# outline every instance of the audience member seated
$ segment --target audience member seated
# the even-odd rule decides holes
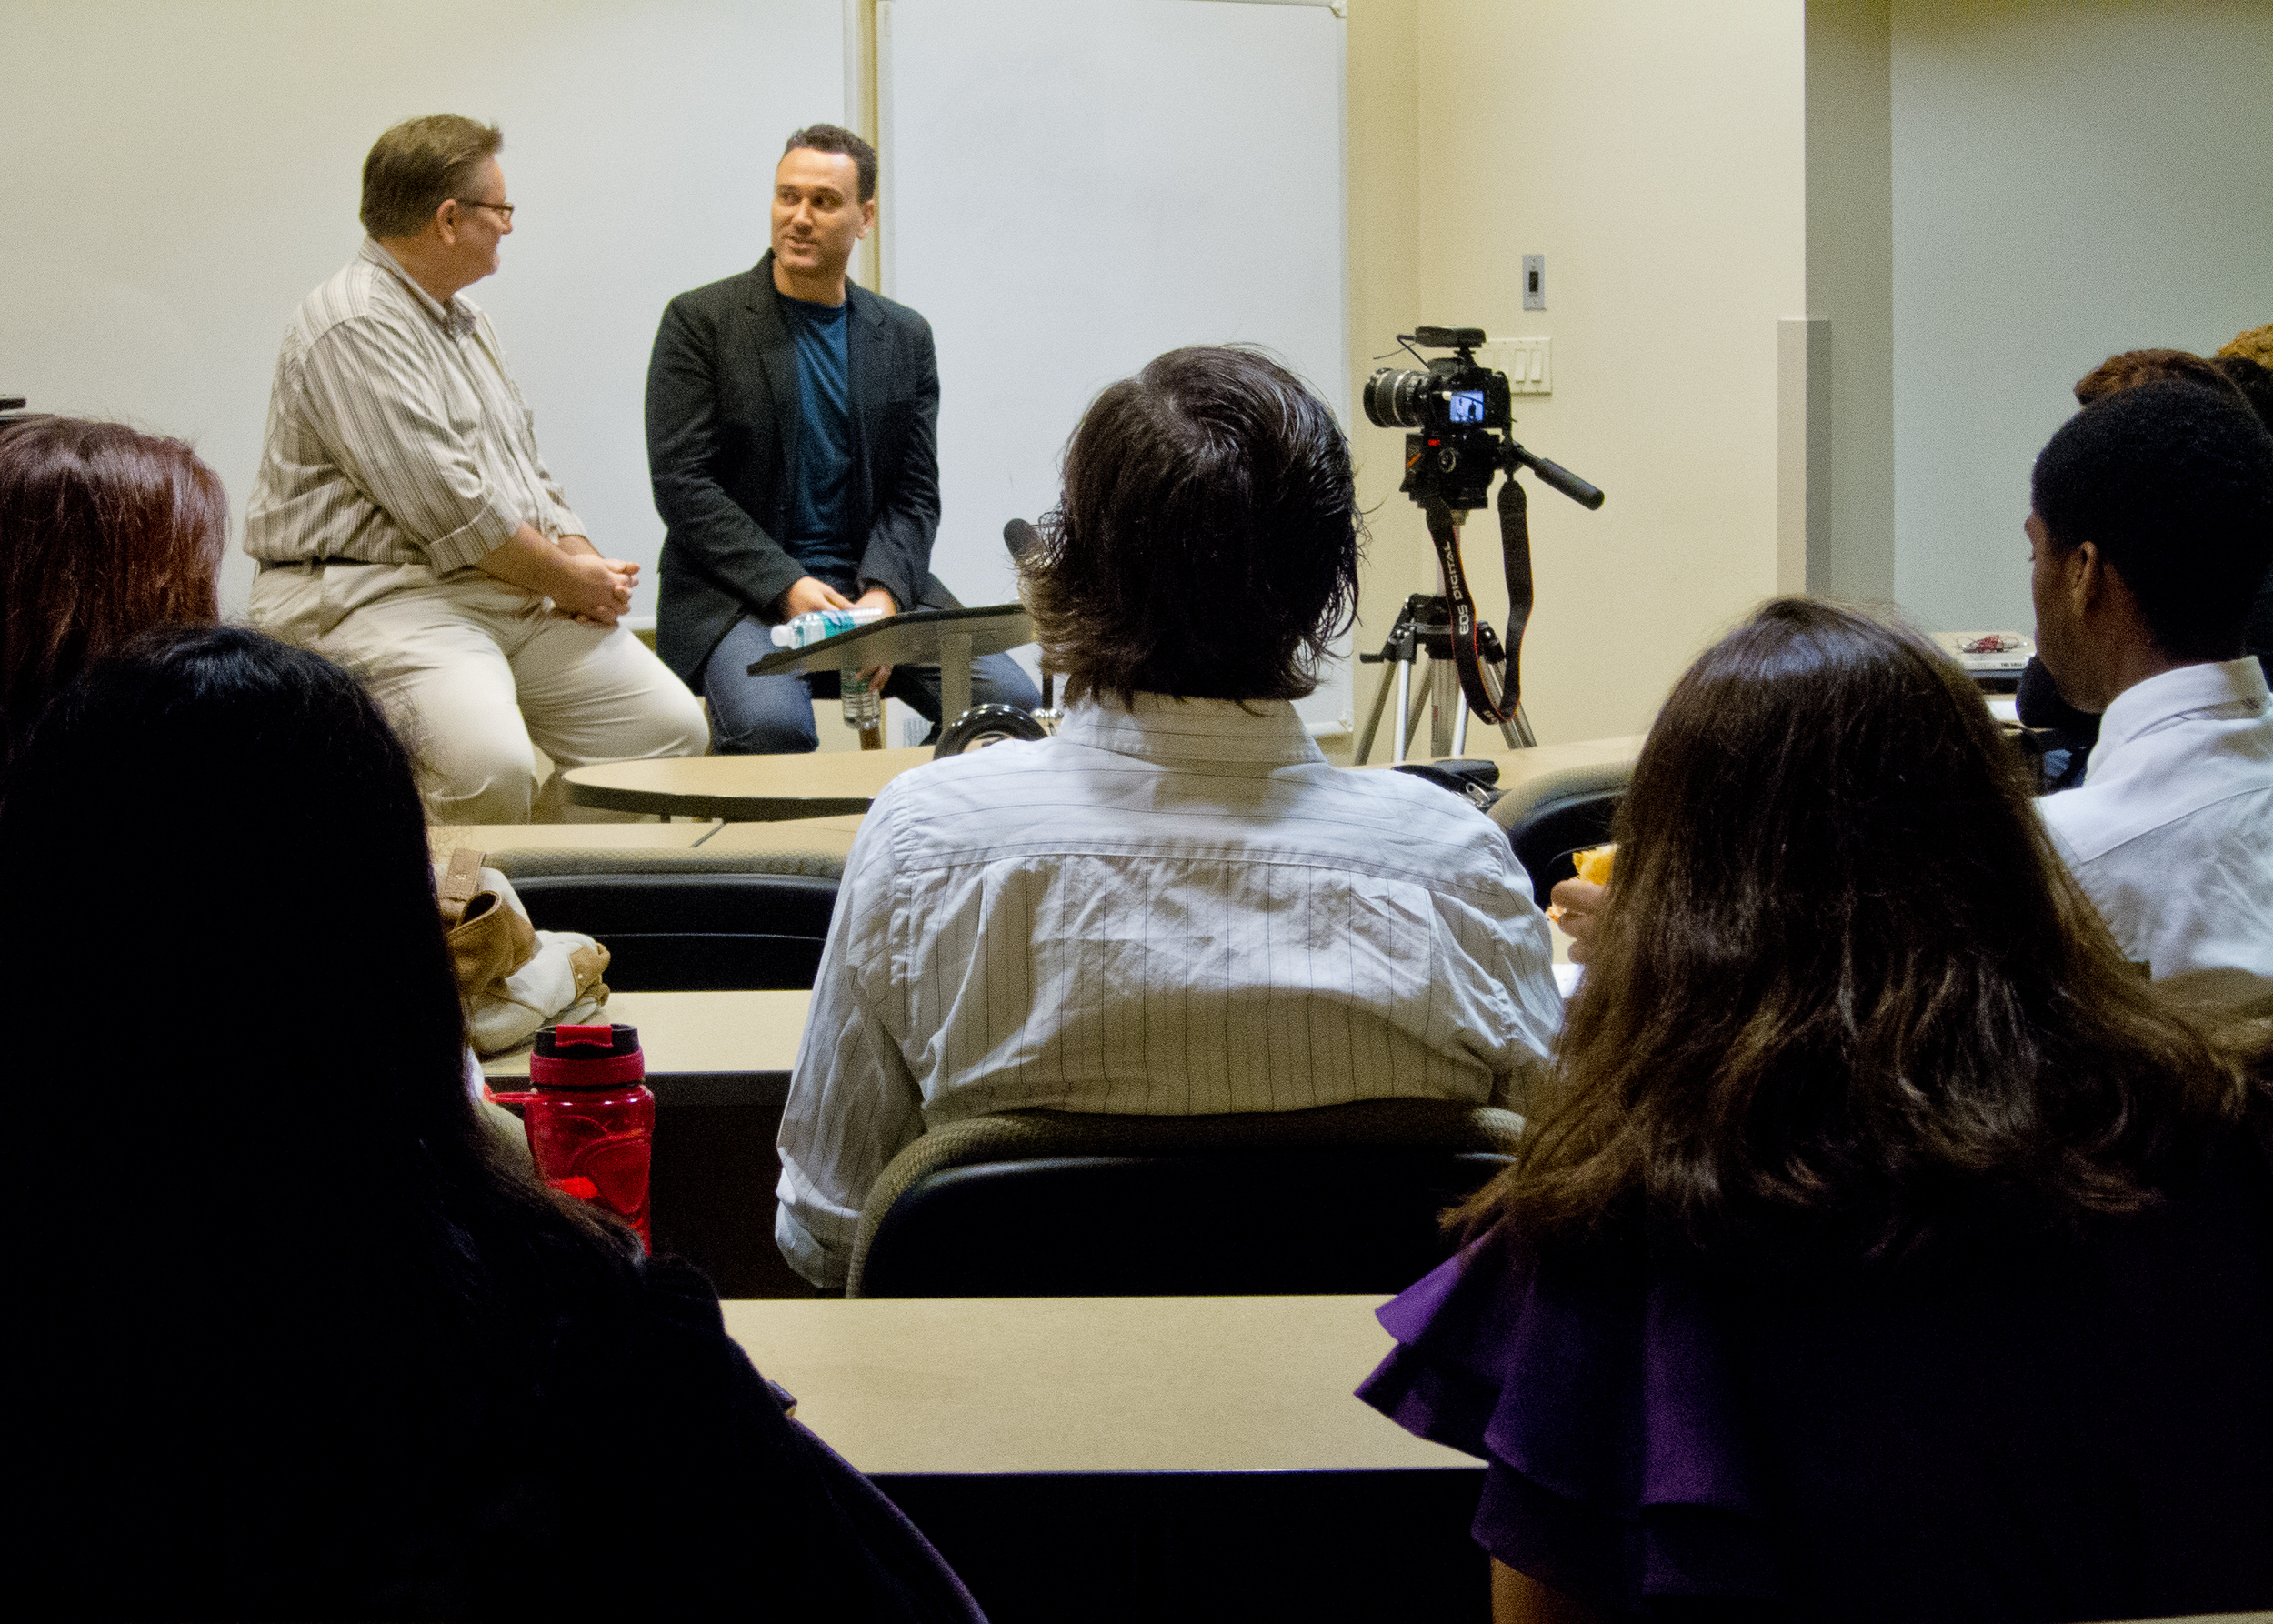
[[[2037,463],[2029,534],[2039,661],[2065,703],[2100,720],[2083,784],[2039,804],[2068,860],[2130,958],[2179,1000],[2201,1008],[2250,1013],[2273,1009],[2273,716],[2263,667],[2244,650],[2244,620],[2273,560],[2273,440],[2232,390],[2165,377],[2096,397],[2054,436]],[[1586,962],[1606,890],[1574,878],[1553,890],[1577,962]]]
[[[938,1122],[1026,1107],[1159,1116],[1288,1110],[1394,1095],[1520,1105],[1560,1019],[1547,929],[1502,832],[1460,798],[1404,774],[1330,768],[1294,710],[1353,604],[1359,528],[1347,446],[1328,409],[1285,368],[1252,351],[1172,351],[1096,397],[1066,447],[1061,507],[1045,520],[1023,584],[1047,667],[1066,676],[1072,706],[1053,739],[998,745],[903,774],[876,801],[849,855],[784,1119],[776,1237],[792,1265],[817,1284],[841,1285],[864,1198],[893,1155]]]
[[[0,823],[0,884],[13,908],[0,958],[14,1012],[6,1076],[17,1251],[9,1459],[28,1496],[8,1522],[9,1587],[24,1617],[274,1619],[773,1616],[972,1619],[976,1611],[924,1541],[878,1493],[792,1419],[726,1334],[709,1287],[685,1265],[646,1258],[631,1234],[516,1172],[477,1125],[460,1066],[465,1033],[436,909],[412,765],[372,702],[340,667],[245,629],[159,631],[95,665],[54,703],[22,753]]]
[[[2082,783],[2100,726],[2098,714],[2080,710],[2064,699],[2039,657],[2031,655],[2018,680],[2016,708],[2018,720],[2046,741],[2043,791],[2052,794]],[[2139,384],[2168,378],[2192,382],[2220,395],[2241,395],[2220,366],[2188,352],[2165,347],[2121,352],[2106,359],[2072,386],[2079,407]]]
[[[2069,702],[2103,718],[2084,785],[2039,803],[2046,823],[2128,957],[2182,1001],[2203,1008],[2273,1013],[2273,710],[2263,669],[2243,651],[2243,627],[2255,589],[2273,562],[2273,438],[2244,406],[2185,382],[2159,381],[2120,392],[2089,405],[2055,435],[2036,463],[2028,521],[2038,655]]]
[[[2263,425],[2273,433],[2273,323],[2243,333],[2218,350],[2212,361],[2240,390]],[[2257,657],[2269,681],[2273,679],[2273,568],[2268,570],[2257,593],[2244,634],[2249,651]]]
[[[0,788],[16,751],[52,697],[87,664],[149,627],[170,623],[210,623],[217,617],[215,579],[227,535],[226,496],[218,476],[183,441],[149,436],[120,424],[41,416],[0,426]]]
[[[2008,749],[1968,679],[1921,638],[1827,605],[1781,599],[1708,651],[1678,683],[1647,741],[1618,817],[1619,857],[1557,1062],[1516,1166],[1468,1205],[1463,1252],[1381,1311],[1399,1345],[1361,1394],[1407,1428],[1486,1459],[1475,1534],[1492,1557],[1499,1620],[1739,1617],[1820,1621],[2126,1619],[2263,1608],[2273,1596],[2273,1198],[2267,1083],[2141,983],[2056,854]]]

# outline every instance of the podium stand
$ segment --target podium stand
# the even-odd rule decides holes
[[[1015,604],[949,610],[917,610],[886,617],[801,648],[778,650],[746,667],[751,676],[802,674],[824,671],[849,672],[880,666],[937,665],[941,673],[942,727],[950,725],[971,707],[973,660],[979,656],[1004,652],[1034,640],[1030,620],[1023,606]]]

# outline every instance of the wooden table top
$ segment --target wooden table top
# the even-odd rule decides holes
[[[1409,1435],[1351,1395],[1393,1343],[1372,1316],[1382,1298],[1369,1296],[972,1299],[742,1300],[724,1304],[727,1328],[764,1374],[797,1398],[797,1416],[858,1468],[870,1474],[1289,1471],[1477,1469],[1474,1459]]]
[[[816,818],[864,813],[882,787],[899,774],[933,759],[930,746],[873,751],[817,752],[788,755],[719,756],[606,763],[569,769],[563,774],[568,797],[575,804],[616,810],[752,822]]]
[[[687,820],[666,823],[588,823],[516,825],[429,825],[427,830],[431,853],[436,859],[446,857],[453,849],[468,847],[486,852],[521,851],[586,851],[662,852],[690,849],[716,832],[720,826],[716,821]]]
[[[722,823],[697,848],[705,857],[766,852],[820,850],[835,852],[840,858],[848,853],[864,817],[861,814],[768,822]]]
[[[637,1026],[650,1079],[726,1074],[787,1074],[793,1068],[811,994],[804,990],[736,990],[716,991],[614,993],[603,1013],[608,1020]],[[528,1074],[529,1048],[526,1047],[483,1062],[484,1075],[499,1079],[526,1078]]]
[[[862,814],[884,785],[901,773],[932,759],[928,746],[894,749],[758,756],[723,756],[612,763],[569,769],[564,774],[569,797],[576,804],[620,810],[743,822],[813,821]],[[1644,736],[1636,735],[1544,746],[1489,755],[1501,767],[1500,787],[1513,789],[1527,780],[1573,768],[1636,759]],[[573,829],[626,826],[556,826]],[[1365,770],[1386,769],[1387,763],[1373,763]]]

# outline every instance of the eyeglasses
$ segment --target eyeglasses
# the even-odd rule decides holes
[[[509,203],[493,203],[474,199],[457,198],[453,200],[464,206],[490,209],[501,215],[507,226],[511,225],[516,206]]]

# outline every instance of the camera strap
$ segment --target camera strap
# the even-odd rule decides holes
[[[1424,514],[1439,559],[1448,612],[1450,641],[1455,667],[1470,709],[1487,725],[1503,725],[1515,719],[1520,704],[1519,657],[1522,638],[1533,606],[1534,589],[1527,527],[1527,496],[1511,472],[1502,483],[1497,504],[1509,599],[1509,620],[1504,665],[1484,657],[1484,630],[1467,582],[1459,548],[1458,532],[1449,506],[1437,496],[1424,503]]]

